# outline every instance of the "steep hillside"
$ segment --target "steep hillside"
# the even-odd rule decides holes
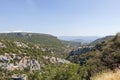
[[[104,43],[100,44],[96,46],[99,51],[101,51],[101,55],[102,53],[101,58],[101,59],[105,64],[103,65],[105,65],[111,69],[114,70],[112,69],[119,68],[120,66],[120,33],[118,33],[115,37],[108,41]]]

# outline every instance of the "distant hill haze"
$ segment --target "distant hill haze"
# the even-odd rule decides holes
[[[58,39],[69,41],[79,42],[84,43],[89,43],[101,37],[95,36],[59,36]]]

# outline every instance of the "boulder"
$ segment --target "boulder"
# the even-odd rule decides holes
[[[6,47],[1,41],[0,44],[0,48],[5,48]]]

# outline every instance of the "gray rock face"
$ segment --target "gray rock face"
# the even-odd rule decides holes
[[[5,55],[0,55],[0,67],[7,70],[11,71],[16,70],[23,70],[27,68],[29,68],[29,71],[33,71],[38,70],[40,69],[40,65],[38,61],[34,59],[31,59],[31,58],[27,56],[21,57],[15,54],[10,54],[6,53]]]
[[[30,71],[33,71],[41,69],[40,68],[40,63],[39,65],[38,61],[34,60],[31,60],[30,65]]]
[[[0,57],[0,61],[4,61],[2,62],[8,61],[7,57],[2,55]]]
[[[11,76],[11,79],[14,80],[28,80],[28,76],[24,74],[18,75],[20,74],[15,74]]]
[[[64,59],[53,57],[44,56],[42,57],[46,60],[48,60],[52,63],[64,63],[69,64],[70,62]]]
[[[28,46],[24,43],[16,41],[14,43],[19,47],[28,48]]]

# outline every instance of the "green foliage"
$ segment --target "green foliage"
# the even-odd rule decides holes
[[[71,64],[67,65],[69,64],[65,64],[61,65],[47,65],[44,70],[39,72],[40,71],[36,71],[33,75],[32,73],[31,78],[30,80],[81,80],[80,77],[81,77],[79,73],[78,74],[79,69],[79,65]]]
[[[108,47],[104,47],[102,48],[103,52],[102,50],[102,54],[101,58],[104,63],[104,65],[105,65],[111,69],[114,70],[114,69],[119,67],[120,65],[120,40],[119,42],[120,38],[120,37],[116,35],[115,38],[108,42],[106,43],[108,44],[104,45]]]

